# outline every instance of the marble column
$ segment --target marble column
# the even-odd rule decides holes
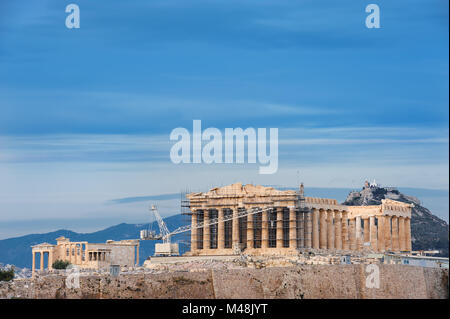
[[[363,219],[363,223],[364,229],[363,228],[364,234],[364,243],[366,243],[370,242],[370,234],[369,227],[370,229],[369,221],[369,217],[368,219],[367,217]]]
[[[306,214],[306,219],[305,224],[306,222],[305,233],[305,247],[307,248],[311,248],[312,246],[312,212],[310,211],[309,210]]]
[[[84,248],[85,252],[85,263],[89,262],[88,261],[88,244],[86,241],[85,246],[85,250]]]
[[[269,241],[268,230],[268,225],[269,227],[268,220],[268,211],[266,208],[262,213],[262,221],[261,240],[261,248],[266,249],[268,248]]]
[[[410,219],[411,218],[407,218],[406,217],[405,222],[406,246],[406,250],[408,251],[412,251],[411,231]]]
[[[140,244],[138,241],[136,248],[136,266],[139,266],[139,254]],[[107,260],[110,261],[110,259]]]
[[[40,271],[42,272],[44,269],[44,253],[42,250],[40,253]]]
[[[209,213],[210,213],[208,209],[205,209],[204,212],[204,217],[203,236],[203,250],[210,249],[210,226],[208,225],[209,221]]]
[[[253,222],[254,214],[251,214],[247,215],[247,249],[255,248],[254,247],[254,233]],[[251,210],[251,208],[247,208],[250,210]]]
[[[405,223],[405,219],[404,217],[400,217],[398,218],[399,228],[399,241],[400,251],[405,251],[406,249]]]
[[[235,248],[239,248],[239,219],[237,218],[238,214],[238,209],[236,206],[233,210],[232,230],[232,247]]]
[[[344,211],[342,211],[342,246],[344,250],[349,250],[350,248],[349,238],[348,223],[348,212]]]
[[[197,225],[197,217],[196,212],[193,212],[191,216],[191,250],[192,252],[197,250],[198,249],[197,238],[198,234]],[[85,261],[87,260],[87,256],[85,254]]]
[[[299,247],[302,248],[304,247],[305,243],[305,233],[304,229],[305,225],[304,220],[304,214],[303,212],[299,212],[299,217],[298,224],[299,230],[298,228],[299,240]]]
[[[225,247],[225,224],[223,220],[224,218],[224,208],[219,208],[218,211],[218,240],[218,249],[224,249]]]
[[[377,227],[375,224],[375,216],[370,216],[370,237],[371,249],[375,251],[378,251],[377,238]]]
[[[283,248],[283,209],[282,207],[278,207],[277,209],[276,207],[276,248]]]
[[[355,218],[351,218],[349,221],[349,232],[350,250],[356,250],[357,248],[356,229],[356,222]]]
[[[289,234],[289,246],[292,250],[297,248],[297,227],[296,212],[295,207],[290,207],[289,210],[289,229],[290,227]]]
[[[334,249],[335,230],[334,229],[334,212],[331,210],[327,210],[327,236],[328,234],[327,243],[328,249]]]
[[[320,212],[320,249],[327,249],[327,226],[326,211],[322,210]]]
[[[385,250],[385,225],[384,227],[385,221],[384,216],[378,216],[378,249],[380,252],[384,252]]]
[[[400,250],[399,245],[399,237],[398,222],[398,218],[397,216],[393,216],[392,219],[392,249],[394,252],[398,252]]]
[[[318,249],[320,248],[319,241],[319,217],[320,213],[318,209],[314,208],[313,209],[313,232],[313,247],[314,249]]]
[[[79,244],[75,244],[75,264],[79,264],[79,261],[81,257],[79,254],[78,256],[78,252]]]
[[[385,231],[385,246],[387,251],[391,251],[392,250],[391,235],[391,216],[385,216],[385,225],[384,223]]]
[[[36,268],[36,252],[33,251],[32,254],[32,274],[34,275]]]
[[[53,251],[49,251],[48,260],[48,268],[49,270],[53,269],[52,265],[53,263]]]
[[[335,213],[335,248],[338,250],[342,250],[342,217],[340,212],[336,210]]]
[[[362,250],[363,246],[363,242],[361,224],[361,218],[360,216],[356,216],[355,219],[355,228],[356,246],[356,250]]]

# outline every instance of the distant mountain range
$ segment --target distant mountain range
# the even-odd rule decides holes
[[[348,195],[344,203],[348,205],[369,205],[380,204],[382,199],[386,198],[414,204],[411,221],[413,250],[431,250],[437,249],[442,251],[442,256],[449,256],[449,224],[433,214],[426,208],[422,206],[420,201],[415,197],[406,195],[395,189],[376,187],[366,191],[361,191],[359,196]],[[0,240],[0,262],[7,264],[12,264],[22,268],[25,267],[30,268],[32,259],[31,246],[44,242],[56,244],[56,238],[64,236],[73,241],[86,241],[94,243],[103,243],[109,240],[138,239],[141,230],[150,228],[158,232],[158,225],[154,222],[150,224],[129,224],[123,223],[98,231],[90,233],[79,233],[64,229],[41,234],[32,234],[19,237]],[[173,230],[190,222],[186,215],[177,214],[164,219],[169,229]],[[149,256],[153,255],[155,241],[141,241],[140,248],[140,265]],[[189,249],[190,232],[173,236],[172,241],[178,243],[182,254]]]

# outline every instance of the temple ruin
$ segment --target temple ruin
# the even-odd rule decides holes
[[[68,238],[62,237],[58,237],[56,245],[44,243],[32,246],[32,272],[35,273],[36,269],[36,256],[39,255],[41,272],[46,269],[51,270],[53,262],[57,260],[67,261],[80,268],[97,270],[107,268],[111,265],[130,266],[135,266],[139,260],[139,240],[125,240],[117,241],[109,240],[105,243],[89,243],[85,241],[79,242],[71,242]],[[45,267],[45,258],[47,261],[47,267]]]
[[[411,252],[411,229],[410,225],[412,205],[388,199],[382,200],[381,205],[365,206],[348,206],[339,204],[336,199],[305,197],[302,184],[298,192],[293,190],[277,190],[273,188],[248,184],[235,183],[231,185],[212,189],[207,192],[191,193],[186,195],[191,218],[191,250],[188,255],[228,255],[243,252],[247,254],[289,254],[296,253],[298,249],[323,249],[333,251],[345,250],[359,251],[365,248],[378,252]],[[256,212],[240,217],[240,212]],[[218,220],[211,224],[210,220]]]

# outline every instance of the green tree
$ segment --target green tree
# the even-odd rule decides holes
[[[14,268],[7,270],[0,270],[0,281],[9,281],[13,279],[14,277]]]
[[[52,267],[54,269],[66,269],[70,264],[70,262],[61,260],[57,260],[53,262]]]

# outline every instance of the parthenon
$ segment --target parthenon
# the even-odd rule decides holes
[[[139,240],[125,240],[117,241],[109,240],[105,243],[89,243],[85,241],[79,242],[71,242],[68,238],[60,237],[56,239],[57,244],[42,243],[37,245],[32,246],[32,272],[35,273],[36,269],[36,258],[39,254],[40,269],[38,270],[42,271],[46,269],[51,270],[53,262],[57,260],[67,261],[71,264],[81,268],[92,269],[100,269],[109,267],[112,263],[122,266],[135,266],[139,259]],[[47,267],[45,267],[45,258],[47,261]]]
[[[335,251],[344,250],[357,251],[366,248],[378,252],[390,251],[395,252],[411,252],[411,229],[410,224],[412,205],[388,199],[384,199],[380,205],[366,206],[348,206],[339,204],[336,199],[305,197],[303,185],[300,186],[299,191],[289,190],[277,190],[272,187],[257,186],[249,184],[236,183],[231,185],[212,189],[207,192],[191,193],[186,196],[189,203],[191,222],[191,248],[190,255],[228,255],[244,251],[249,254],[294,254],[300,249],[323,249]],[[256,212],[239,217],[239,212],[250,211]],[[207,223],[216,218],[218,223]],[[201,222],[204,227],[197,227]]]

